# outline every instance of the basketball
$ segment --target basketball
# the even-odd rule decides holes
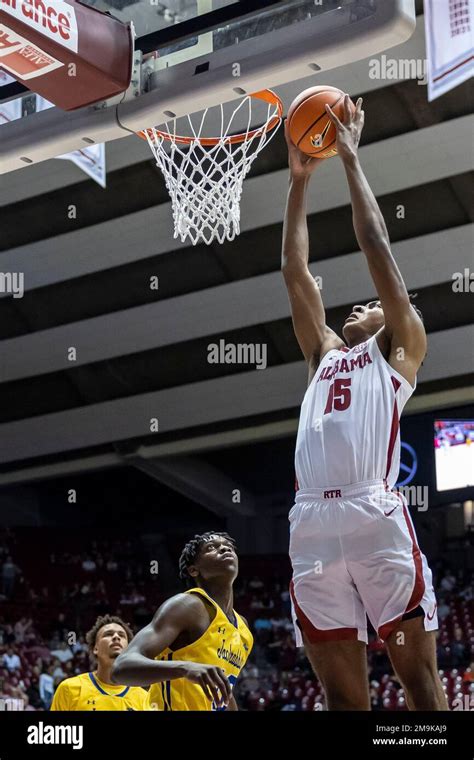
[[[312,157],[324,159],[336,155],[337,151],[335,146],[336,138],[336,128],[329,118],[325,108],[326,103],[330,106],[339,119],[344,120],[344,92],[337,88],[329,86],[322,85],[305,89],[292,103],[287,115],[291,140],[301,151]],[[351,100],[351,106],[354,111],[355,107]]]

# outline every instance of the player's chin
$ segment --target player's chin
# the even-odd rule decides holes
[[[238,573],[238,562],[234,557],[223,560],[220,560],[219,570],[223,575],[230,576],[236,576]]]
[[[357,335],[358,331],[356,320],[355,320],[345,323],[342,329],[342,334],[346,342]]]

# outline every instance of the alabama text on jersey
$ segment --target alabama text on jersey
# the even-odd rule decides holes
[[[298,487],[302,489],[359,483],[378,479],[385,480],[391,489],[399,473],[400,451],[399,418],[404,407],[415,388],[385,361],[374,336],[367,341],[350,349],[332,350],[325,355],[306,392],[301,409],[296,447],[295,466]]]

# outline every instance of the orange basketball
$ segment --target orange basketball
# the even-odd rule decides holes
[[[292,103],[287,116],[291,140],[301,151],[312,157],[324,159],[336,155],[337,151],[335,146],[336,138],[336,129],[324,108],[327,103],[342,122],[344,115],[344,99],[345,93],[334,87],[321,85],[309,88],[302,92]],[[354,112],[355,107],[351,100],[351,106]]]

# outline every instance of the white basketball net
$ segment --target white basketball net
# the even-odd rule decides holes
[[[163,173],[172,204],[174,224],[174,239],[179,237],[183,243],[188,237],[194,246],[200,242],[211,244],[215,239],[221,243],[233,240],[240,231],[240,204],[243,182],[255,159],[276,132],[277,128],[267,131],[266,126],[275,118],[279,119],[275,127],[279,127],[281,120],[277,104],[267,103],[267,119],[263,127],[255,132],[251,129],[252,97],[247,95],[239,104],[226,124],[224,122],[224,109],[220,104],[221,137],[215,146],[202,145],[203,129],[209,109],[205,110],[197,130],[193,125],[191,117],[187,117],[192,135],[190,144],[182,144],[176,134],[176,118],[166,124],[166,137],[156,128],[148,129],[145,133],[158,165]],[[242,142],[234,143],[229,142],[233,120],[242,108],[249,110],[247,124]],[[170,143],[171,148],[168,153],[166,149]],[[169,129],[169,124],[173,124],[173,129]]]

